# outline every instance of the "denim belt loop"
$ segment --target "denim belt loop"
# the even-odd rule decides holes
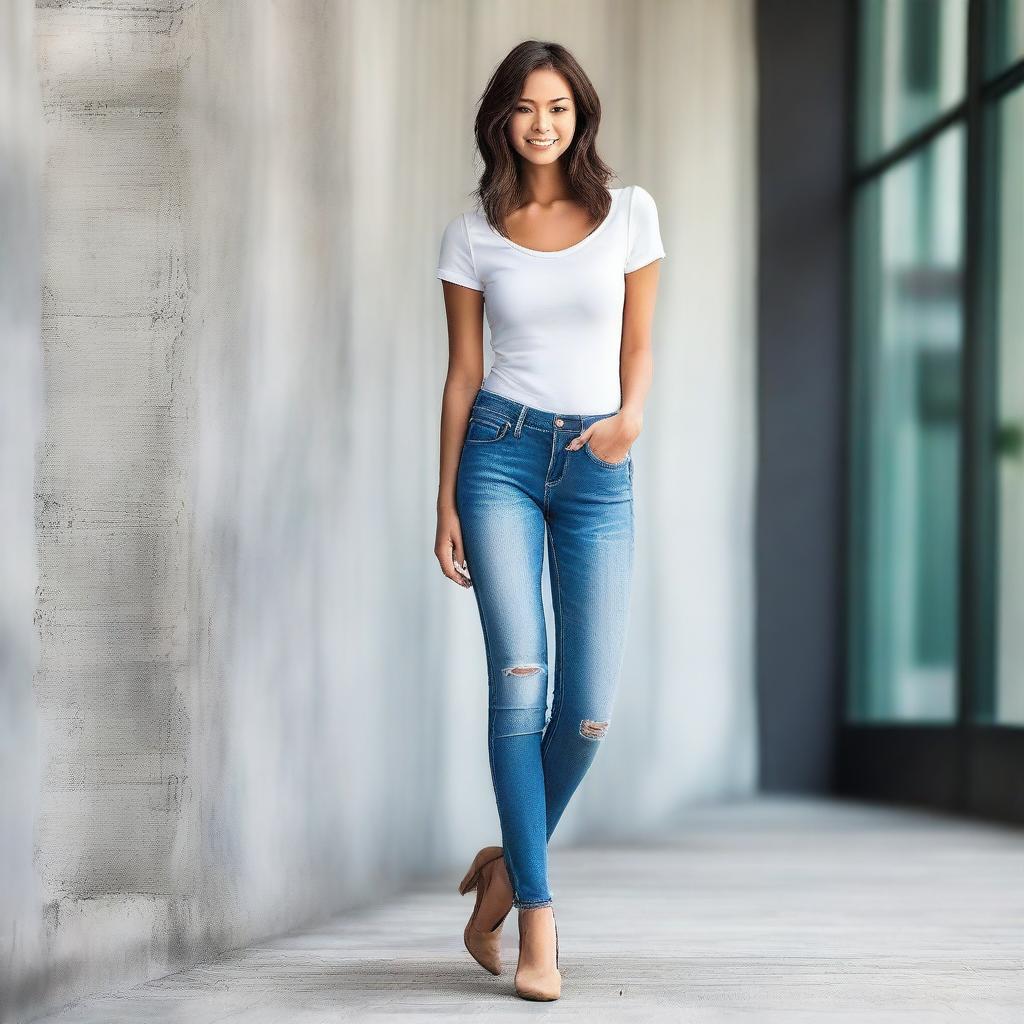
[[[518,439],[521,435],[522,425],[526,417],[528,406],[523,403],[514,430],[514,436]]]

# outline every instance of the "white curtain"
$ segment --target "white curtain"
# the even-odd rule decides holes
[[[34,12],[48,167],[39,184],[47,213],[42,275],[47,395],[45,440],[35,462],[35,490],[55,503],[37,525],[39,586],[5,614],[40,622],[36,693],[41,722],[34,903],[16,924],[50,952],[14,961],[36,980],[37,1006],[146,976],[383,894],[419,875],[461,872],[478,845],[500,841],[486,754],[486,672],[474,597],[443,579],[432,554],[440,397],[446,361],[445,315],[434,269],[442,224],[469,203],[474,105],[492,69],[514,44],[528,36],[567,44],[593,78],[605,108],[599,148],[625,184],[640,182],[657,198],[666,253],[655,327],[655,384],[636,448],[637,574],[626,663],[609,738],[555,834],[554,845],[592,836],[631,838],[675,820],[691,802],[745,795],[754,787],[755,731],[751,653],[755,243],[755,62],[752,0],[541,3],[405,0],[256,4],[205,1],[168,13],[71,3]]]

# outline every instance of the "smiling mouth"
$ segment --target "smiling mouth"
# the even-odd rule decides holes
[[[554,139],[541,140],[531,139],[526,139],[527,143],[537,148],[547,148],[555,144],[559,140],[556,138]]]

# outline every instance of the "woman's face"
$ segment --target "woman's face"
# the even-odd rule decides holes
[[[508,126],[509,139],[515,150],[525,159],[535,164],[553,163],[566,151],[571,142],[575,128],[576,116],[571,89],[564,77],[553,69],[535,69],[526,79],[519,102],[514,107]]]

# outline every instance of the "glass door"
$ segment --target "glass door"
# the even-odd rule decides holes
[[[923,803],[1024,822],[1024,619],[1024,0],[858,0],[856,14],[850,180],[849,378],[845,692],[840,727],[839,790],[854,795]]]

